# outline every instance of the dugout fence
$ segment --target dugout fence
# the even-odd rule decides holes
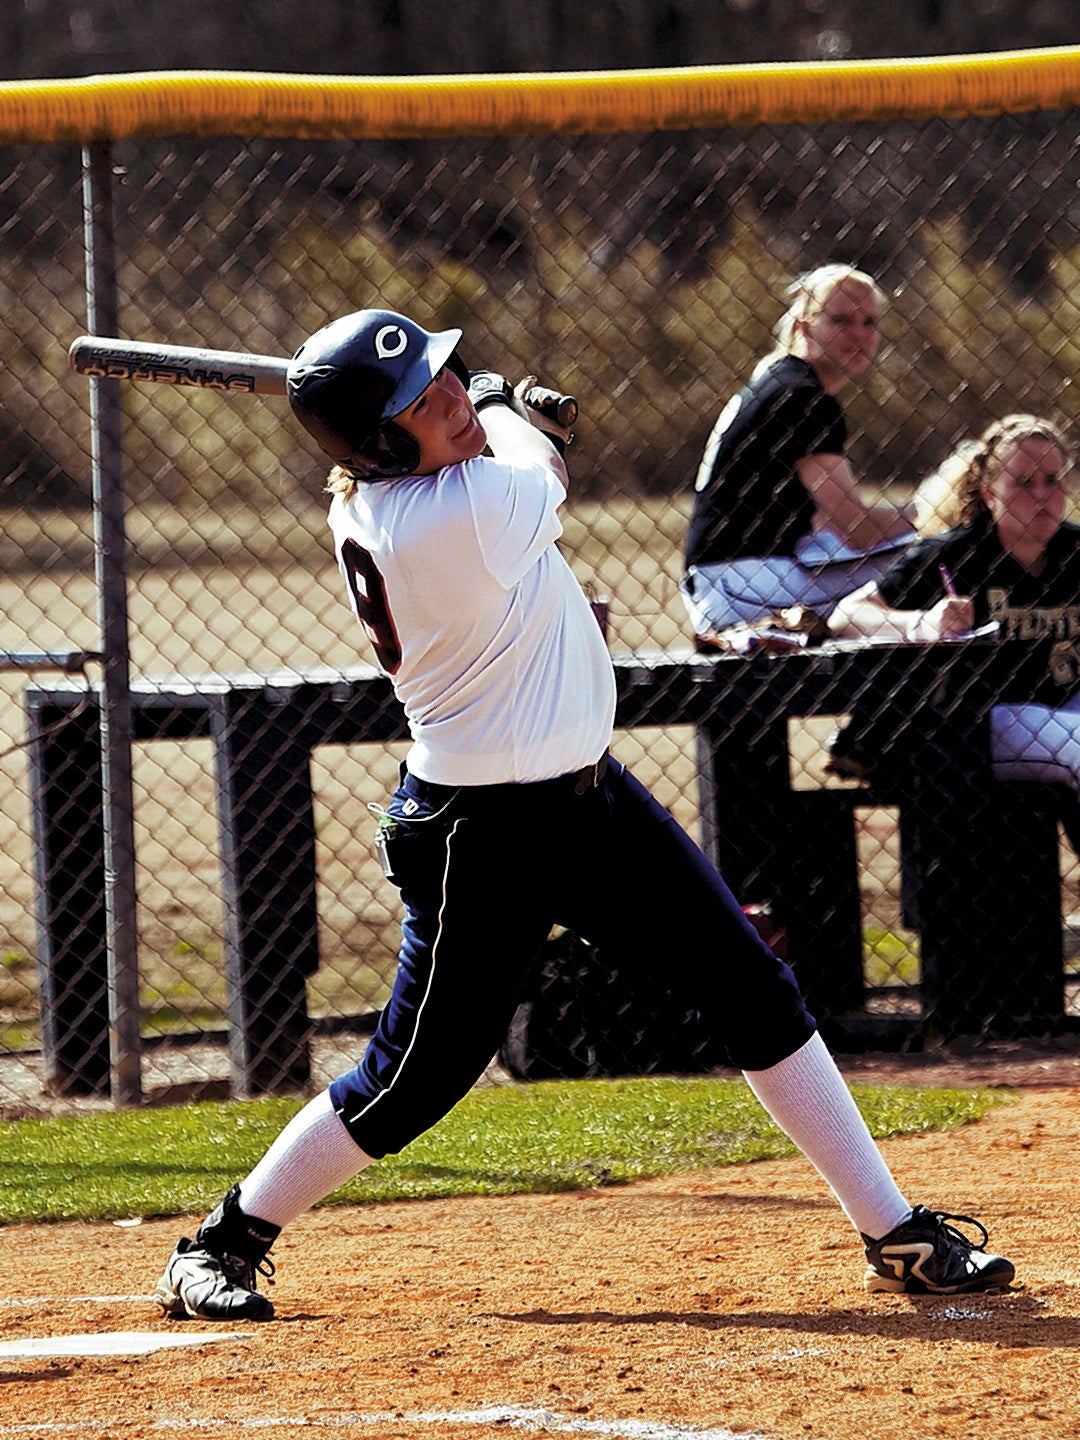
[[[549,376],[583,402],[564,545],[581,580],[609,599],[609,641],[617,655],[689,652],[690,634],[677,589],[694,472],[714,416],[766,349],[791,275],[833,258],[860,264],[889,291],[882,358],[847,404],[854,464],[869,491],[905,497],[960,439],[1009,411],[1030,410],[1073,427],[1076,402],[1080,49],[931,60],[618,73],[371,80],[191,72],[0,84],[0,142],[5,146],[0,258],[7,359],[2,378],[4,652],[78,657],[101,724],[101,749],[67,771],[68,795],[45,814],[32,792],[38,677],[5,669],[4,843],[0,850],[0,1105],[33,1108],[49,1091],[123,1104],[167,1088],[228,1084],[229,954],[235,954],[236,902],[221,877],[230,840],[212,739],[185,725],[182,705],[153,744],[136,732],[130,684],[162,694],[227,675],[300,682],[314,670],[345,673],[368,658],[343,599],[325,534],[321,462],[281,400],[84,380],[67,370],[67,345],[88,329],[148,340],[285,355],[333,315],[377,303],[464,328],[471,363]],[[383,1000],[394,963],[397,905],[371,859],[365,804],[385,797],[404,749],[401,743],[316,740],[310,748],[317,966],[304,953],[302,990],[315,1079],[334,1069]],[[860,981],[829,1018],[854,1043],[925,1043],[944,1034],[937,990],[925,984],[918,906],[905,891],[903,841],[895,792],[840,788],[822,773],[835,714],[800,714],[788,703],[759,733],[785,723],[788,790],[829,799],[828,836],[841,808],[856,851]],[[1021,983],[1010,1016],[991,1003],[1002,978],[987,960],[986,998],[962,1024],[970,1035],[1068,1030],[1073,1022],[1075,851],[1052,813],[1056,889],[1039,882],[1060,946],[1060,969],[1027,1012]],[[617,750],[701,834],[702,715],[620,726]],[[994,872],[1022,917],[1032,889],[1030,836],[1015,857],[1001,851],[1002,788],[985,783],[985,819],[964,813],[971,833],[995,833]],[[299,953],[276,912],[271,872],[259,909],[261,984],[295,989]],[[76,1057],[84,1023],[107,1028],[108,1057],[51,1071],[47,1052],[59,1005]],[[85,816],[104,797],[104,856],[86,847]],[[772,901],[766,864],[747,877],[747,900]],[[68,888],[61,908],[45,864],[61,865]],[[965,955],[964,986],[980,989],[980,965]],[[285,1058],[264,1087],[297,1081]],[[46,740],[62,750],[66,710]]]

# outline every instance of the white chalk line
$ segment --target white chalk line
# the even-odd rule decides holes
[[[192,1333],[173,1330],[155,1332],[127,1331],[40,1337],[26,1337],[16,1341],[0,1343],[0,1359],[58,1357],[143,1355],[167,1348],[197,1346],[202,1344],[249,1338],[253,1332]]]
[[[353,1427],[360,1428],[393,1424],[437,1427],[458,1424],[489,1425],[511,1430],[542,1429],[548,1433],[605,1436],[618,1440],[767,1440],[761,1432],[737,1432],[635,1420],[607,1421],[553,1413],[545,1409],[516,1406],[489,1406],[474,1410],[403,1412],[398,1411],[337,1415],[323,1419],[283,1415],[259,1418],[157,1420],[147,1424],[146,1419],[107,1422],[99,1428],[112,1432],[138,1426],[143,1433],[159,1431],[168,1433],[260,1429],[286,1426],[292,1428]],[[85,1432],[85,1423],[41,1422],[0,1427],[0,1437],[30,1434],[62,1435]]]

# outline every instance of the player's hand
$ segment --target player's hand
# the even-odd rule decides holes
[[[565,446],[573,440],[573,426],[576,421],[578,411],[576,402],[572,398],[538,383],[536,375],[527,375],[514,388],[514,394],[522,407],[522,411],[533,426]]]
[[[470,372],[468,391],[469,398],[477,412],[491,404],[501,404],[508,407],[524,419],[529,419],[523,404],[509,380],[498,372],[484,371]]]
[[[931,608],[923,612],[913,630],[911,638],[928,641],[951,638],[970,631],[974,624],[974,607],[972,598],[965,596],[946,596]]]

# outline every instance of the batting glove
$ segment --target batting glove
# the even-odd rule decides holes
[[[479,412],[484,406],[495,403],[503,404],[523,415],[523,410],[508,379],[497,372],[479,371],[470,373],[468,395],[475,409]]]

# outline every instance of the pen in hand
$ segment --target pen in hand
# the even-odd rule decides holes
[[[938,568],[943,588],[948,599],[959,598],[959,593],[948,569],[942,562]],[[964,638],[974,633],[967,627],[964,631],[950,632],[948,635],[944,635],[940,638],[959,639]],[[972,623],[969,619],[968,626]],[[966,603],[970,605],[970,600]]]

